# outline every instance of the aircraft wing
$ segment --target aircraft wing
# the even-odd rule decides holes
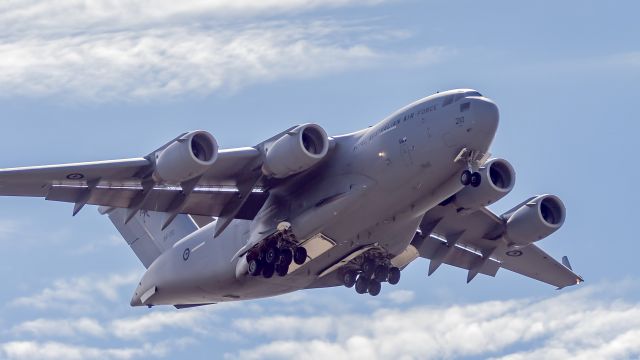
[[[531,278],[562,288],[580,283],[583,279],[573,272],[566,261],[567,267],[554,259],[536,245],[532,244],[523,248],[515,248],[509,247],[505,240],[497,236],[504,231],[505,221],[499,216],[484,207],[474,212],[459,212],[453,204],[441,204],[425,214],[420,226],[423,236],[416,236],[413,243],[422,257],[431,259],[429,274],[433,273],[442,263],[449,263],[469,270],[467,281],[471,281],[478,273],[492,275],[494,263],[500,268],[504,268]],[[435,249],[434,241],[438,242],[439,249]],[[459,260],[463,256],[467,257],[466,261]],[[425,243],[432,244],[426,247]]]
[[[154,185],[145,200],[134,206],[135,199],[143,190],[142,178],[152,170],[152,162],[149,156],[139,158],[18,168],[0,170],[0,196],[20,196],[43,197],[48,200],[68,202],[79,204],[74,212],[86,204],[125,208],[134,207],[138,210],[151,210],[161,212],[170,212],[175,210],[175,200],[181,196],[183,189],[178,186]],[[219,151],[215,164],[202,175],[193,189],[182,203],[180,212],[197,215],[220,216],[228,203],[239,195],[238,185],[241,180],[256,172],[255,166],[262,156],[257,148],[239,148]],[[252,219],[265,201],[267,193],[252,191],[250,187],[246,202],[234,217],[237,218]]]

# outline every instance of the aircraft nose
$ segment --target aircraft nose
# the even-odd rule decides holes
[[[475,97],[471,99],[471,108],[474,114],[475,126],[479,128],[483,132],[493,137],[497,129],[499,120],[499,111],[497,106],[492,100],[485,98]]]

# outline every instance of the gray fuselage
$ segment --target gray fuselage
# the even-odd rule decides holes
[[[204,227],[180,241],[154,261],[145,274],[132,299],[132,305],[140,305],[153,287],[152,304],[201,304],[266,297],[311,287],[322,287],[342,285],[337,277],[321,273],[357,249],[374,243],[392,256],[402,253],[408,247],[425,212],[462,189],[459,175],[469,164],[454,161],[463,148],[487,153],[496,132],[499,117],[497,106],[490,100],[471,90],[452,90],[427,97],[402,108],[372,127],[354,133],[332,137],[332,148],[328,156],[311,170],[279,182],[269,189],[269,198],[253,221],[236,220],[218,237],[214,238],[215,222]],[[334,241],[335,245],[308,263],[303,268],[284,277],[265,278],[247,276],[242,265],[247,263],[238,252],[263,239],[283,221],[289,222],[297,238],[303,240],[320,234]]]

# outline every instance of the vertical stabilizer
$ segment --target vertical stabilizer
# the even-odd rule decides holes
[[[147,269],[155,259],[166,250],[172,247],[175,243],[199,228],[195,221],[189,215],[179,214],[169,226],[162,230],[162,226],[166,218],[167,214],[159,212],[147,211],[139,211],[130,221],[125,224],[127,217],[127,209],[102,207],[99,210],[101,214],[107,214],[112,222],[128,244]]]

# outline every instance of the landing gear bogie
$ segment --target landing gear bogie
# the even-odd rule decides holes
[[[307,258],[307,253],[306,249],[298,244],[289,224],[285,226],[278,224],[278,231],[270,235],[252,248],[246,254],[246,260],[249,265],[247,273],[252,276],[256,276],[261,275],[265,278],[270,278],[275,274],[282,276],[286,276],[292,261],[299,265],[305,264]]]
[[[355,288],[356,292],[360,294],[364,294],[367,292],[369,285],[370,279],[366,277],[361,274],[362,275],[359,275],[355,283]]]
[[[263,269],[263,265],[261,260],[259,258],[255,258],[248,262],[248,271],[251,276],[257,276],[261,275]]]
[[[373,278],[377,281],[381,283],[387,281],[387,280],[389,273],[389,267],[386,266],[381,264],[382,265],[377,265],[375,269],[373,274]]]
[[[344,273],[343,278],[343,282],[344,286],[348,288],[352,288],[356,283],[357,277],[358,275],[356,271],[352,270],[349,270]]]
[[[293,254],[293,260],[297,265],[301,265],[305,263],[307,258],[307,249],[301,246],[299,246],[294,249]]]
[[[401,273],[400,269],[396,267],[393,267],[389,269],[388,280],[389,284],[394,285],[398,284],[400,280],[401,274]]]
[[[273,276],[275,272],[275,265],[273,264],[265,264],[265,265],[262,271],[262,274],[264,278],[269,279],[269,278],[274,277]]]
[[[381,289],[381,283],[376,280],[370,280],[368,285],[367,292],[372,296],[376,296],[380,293]]]

